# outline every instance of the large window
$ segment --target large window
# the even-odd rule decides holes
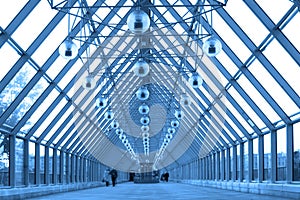
[[[248,171],[249,167],[249,161],[248,146],[248,142],[245,142],[244,145],[244,151],[243,166],[243,180],[245,181],[249,180],[249,175]]]

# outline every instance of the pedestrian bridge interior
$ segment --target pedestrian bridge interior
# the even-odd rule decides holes
[[[167,184],[173,184],[173,194],[176,195],[176,187],[186,187],[185,191],[179,194],[178,199],[188,199],[187,190],[194,191],[193,199],[201,198],[194,187],[215,189],[211,194],[222,196],[234,191],[245,195],[270,195],[280,199],[300,199],[300,27],[300,0],[282,0],[278,1],[254,0],[111,0],[10,0],[2,3],[0,9],[0,199],[22,199],[78,190],[76,194],[84,193],[83,189],[95,189],[104,194],[108,191],[103,180],[106,169],[116,169],[118,173],[116,189],[124,187],[133,188],[159,190]],[[169,172],[169,182],[161,181],[161,174]]]

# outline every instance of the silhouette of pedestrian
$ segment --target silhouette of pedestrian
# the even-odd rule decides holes
[[[112,184],[113,188],[116,184],[116,180],[118,176],[117,171],[118,170],[112,169],[109,173],[111,176]]]

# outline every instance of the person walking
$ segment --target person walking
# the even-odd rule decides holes
[[[117,170],[113,169],[108,173],[111,175],[112,185],[114,188],[116,184],[116,180],[118,176]]]
[[[109,187],[109,174],[110,170],[108,167],[104,172],[103,178],[103,182],[105,182],[107,188],[108,185]]]

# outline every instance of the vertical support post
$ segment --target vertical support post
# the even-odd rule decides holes
[[[54,147],[53,151],[52,166],[53,172],[52,176],[53,182],[56,186],[57,183],[57,160],[58,162],[57,155],[57,149],[55,148]]]
[[[221,181],[225,180],[225,151],[223,148],[221,151],[222,156],[221,163]]]
[[[70,182],[70,157],[68,152],[65,153],[66,161],[66,183],[69,184]]]
[[[215,152],[213,152],[212,155],[212,180],[215,180],[215,166],[216,168],[215,164],[216,166],[215,159]]]
[[[45,184],[48,185],[49,185],[49,146],[45,146],[45,151],[44,166],[44,174]]]
[[[217,154],[217,158],[216,163],[217,161],[216,172],[216,180],[220,180],[220,151],[217,151],[216,154]]]
[[[62,150],[60,153],[60,183],[63,183],[61,184],[65,183],[64,178],[64,165],[65,167],[64,158],[64,153]]]
[[[74,167],[75,164],[74,159],[75,161],[74,156],[74,154],[71,154],[70,159],[70,165],[71,163],[70,168],[71,166],[70,173],[70,178],[71,176],[70,182],[73,183],[75,182],[74,178],[74,174],[75,166]]]
[[[286,163],[286,179],[287,183],[291,183],[293,180],[293,154],[294,150],[293,137],[293,125],[291,124],[287,124],[286,131],[286,150],[287,154]]]
[[[83,175],[84,173],[83,177],[83,181],[86,182],[87,180],[86,166],[86,158],[83,158]]]
[[[239,182],[243,182],[244,166],[244,143],[240,143],[240,155],[238,163],[239,161],[239,168],[240,166],[239,173]]]
[[[235,144],[232,148],[233,153],[232,156],[233,156],[232,159],[232,180],[235,181],[237,180],[237,147]]]
[[[246,181],[251,182],[253,179],[253,139],[249,139],[248,142],[248,180]]]
[[[259,155],[257,156],[259,156],[258,167],[258,181],[260,184],[263,180],[264,174],[264,137],[263,135],[259,135],[258,140],[258,151]]]
[[[40,145],[39,143],[35,143],[35,183],[36,185],[40,185]]]
[[[273,130],[271,132],[271,182],[274,183],[276,182],[277,178],[277,132]]]
[[[25,186],[29,186],[29,140],[26,140],[25,138],[24,143],[24,182]]]
[[[16,136],[14,135],[9,135],[9,184],[11,187],[15,187],[16,185],[16,161],[15,157],[16,153],[15,145],[16,141]]]
[[[230,168],[231,164],[230,166],[231,163],[230,150],[229,146],[226,150],[226,168],[225,166],[226,171],[225,176],[226,174],[226,181],[229,181],[230,179],[230,172],[231,170],[230,171],[231,166]]]

